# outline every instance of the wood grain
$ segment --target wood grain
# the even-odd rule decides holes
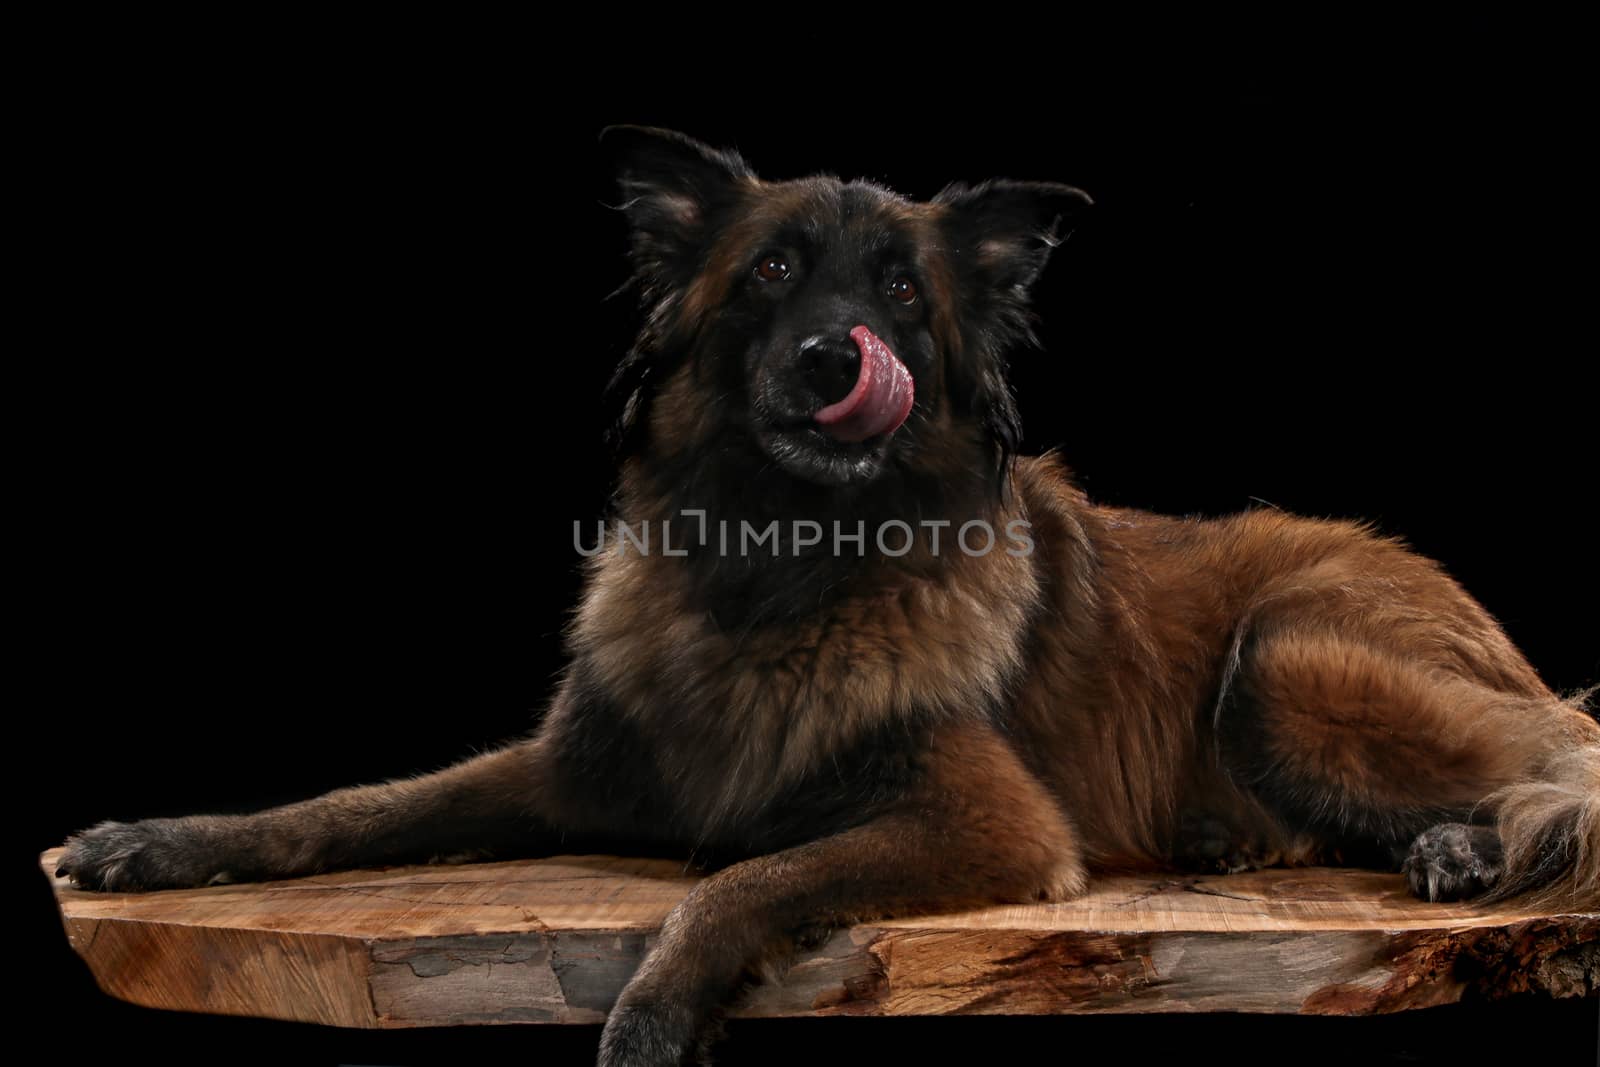
[[[882,921],[846,929],[798,958],[784,976],[756,987],[736,1016],[1015,1014],[1237,1011],[1352,1015],[1389,1012],[1457,1001],[1469,990],[1487,998],[1531,991],[1557,997],[1600,995],[1600,914],[1548,915],[1517,908],[1427,904],[1409,897],[1398,876],[1356,870],[1298,869],[1212,877],[1119,877],[1099,880],[1088,896],[1063,904],[1006,907]],[[147,1006],[366,1027],[599,1022],[650,944],[661,922],[697,879],[672,861],[596,856],[562,856],[532,861],[351,871],[289,881],[132,895],[83,893],[53,880],[67,935],[107,994]],[[57,853],[40,860],[49,876]]]

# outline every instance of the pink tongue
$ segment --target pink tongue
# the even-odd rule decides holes
[[[817,423],[830,435],[847,442],[857,442],[893,432],[908,418],[914,402],[914,385],[910,372],[885,343],[864,326],[857,326],[849,332],[861,353],[859,376],[850,393],[840,401],[822,408],[814,416]]]

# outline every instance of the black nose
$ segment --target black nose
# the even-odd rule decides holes
[[[847,336],[841,337],[819,335],[808,338],[801,343],[798,367],[802,376],[821,399],[824,405],[835,403],[848,395],[858,379],[860,371],[860,352],[854,341]]]

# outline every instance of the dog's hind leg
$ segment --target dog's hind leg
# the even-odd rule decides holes
[[[1232,695],[1218,716],[1219,743],[1227,770],[1293,832],[1309,832],[1330,843],[1355,842],[1402,858],[1412,889],[1433,899],[1491,893],[1494,897],[1545,887],[1552,898],[1591,902],[1600,896],[1600,726],[1580,709],[1547,693],[1504,691],[1445,665],[1422,663],[1370,641],[1314,626],[1277,625],[1255,632],[1242,650]]]

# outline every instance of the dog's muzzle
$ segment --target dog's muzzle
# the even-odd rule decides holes
[[[911,373],[884,342],[863,325],[857,325],[849,333],[859,352],[857,376],[849,392],[841,399],[825,406],[814,414],[815,422],[828,434],[837,440],[854,443],[893,433],[909,415],[914,403],[914,383]]]

